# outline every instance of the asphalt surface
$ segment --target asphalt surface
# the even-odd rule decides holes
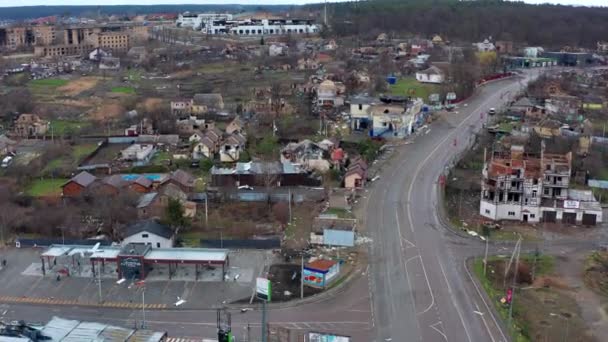
[[[499,108],[521,89],[531,75],[526,74],[521,77],[491,83],[479,89],[478,94],[460,106],[457,112],[448,114],[445,119],[432,124],[430,131],[420,134],[412,144],[396,149],[396,153],[386,165],[380,179],[374,183],[367,198],[368,205],[365,225],[370,232],[373,242],[370,249],[372,278],[371,287],[376,341],[490,341],[495,342],[508,340],[467,273],[465,262],[471,242],[455,235],[441,226],[437,210],[438,203],[437,190],[439,176],[443,173],[447,164],[454,161],[459,152],[467,148],[469,140],[487,118],[486,112],[492,107]]]

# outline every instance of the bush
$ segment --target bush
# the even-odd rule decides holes
[[[214,165],[213,161],[210,159],[205,159],[201,161],[199,165],[199,168],[205,172],[208,173]]]

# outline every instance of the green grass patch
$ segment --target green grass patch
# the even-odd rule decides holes
[[[77,163],[95,151],[97,147],[97,144],[84,144],[82,145],[77,145],[73,147],[72,156],[73,158]]]
[[[172,159],[172,154],[166,151],[157,151],[154,156],[151,160],[151,163],[154,165],[162,165],[163,161],[170,160]]]
[[[32,196],[36,197],[47,196],[57,196],[61,195],[61,186],[69,180],[67,179],[57,178],[55,179],[39,179],[33,182],[26,190],[26,194]]]
[[[473,263],[473,271],[491,300],[499,314],[506,324],[509,320],[509,306],[501,303],[500,299],[506,295],[505,290],[501,288],[496,288],[491,280],[484,273],[484,267],[483,258],[476,258]],[[516,290],[513,305],[513,318],[511,326],[507,327],[514,341],[519,342],[526,342],[531,341],[530,337],[530,330],[529,322],[525,322],[524,310],[533,310],[533,308],[528,308],[518,301],[518,294],[521,290]],[[553,273],[555,264],[555,260],[553,256],[547,255],[538,255],[536,257],[535,276],[539,276]],[[534,264],[535,255],[530,254],[521,255],[520,259],[526,262],[530,266]],[[503,258],[496,256],[492,256],[487,259],[490,265],[494,262],[500,260],[508,262],[509,258]],[[488,275],[490,274],[490,266],[488,266]]]
[[[205,232],[195,231],[187,231],[189,232],[184,232],[179,234],[178,238],[182,241],[182,245],[185,247],[201,247],[200,240],[207,237],[209,235]]]
[[[142,75],[142,71],[135,69],[131,69],[126,73],[126,77],[131,81],[138,82],[141,80]]]
[[[47,79],[31,80],[29,83],[30,86],[35,87],[46,87],[55,88],[67,85],[69,81],[63,79],[59,79],[49,78]]]
[[[402,96],[413,96],[422,98],[424,101],[428,101],[429,95],[435,93],[439,93],[439,87],[433,84],[419,83],[416,79],[412,77],[399,79],[395,85],[389,85],[389,92],[391,95]]]
[[[322,214],[335,215],[339,218],[346,219],[350,219],[354,218],[354,217],[353,213],[345,209],[337,208],[329,208]]]
[[[76,120],[68,120],[58,119],[56,120],[51,120],[52,131],[55,136],[70,135],[79,133],[84,128],[90,127],[91,123],[87,122],[84,122]]]
[[[509,311],[508,306],[502,304],[499,300],[505,295],[504,291],[496,289],[493,287],[490,281],[484,274],[483,260],[481,258],[475,260],[473,264],[473,271],[491,300],[503,321],[508,323]],[[519,322],[515,319],[513,321],[511,326],[507,327],[509,329],[509,333],[516,342],[531,342],[528,338],[521,333],[521,329]],[[516,300],[514,303],[514,310],[515,312],[518,305]]]
[[[135,89],[132,87],[113,87],[112,89],[111,87],[111,92],[115,93],[134,94],[135,94]]]

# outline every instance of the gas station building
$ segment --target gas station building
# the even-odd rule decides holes
[[[228,249],[194,248],[153,248],[149,245],[141,244],[128,244],[123,247],[115,246],[104,246],[93,250],[91,246],[69,245],[52,245],[41,254],[42,270],[43,275],[56,264],[58,258],[67,258],[72,267],[81,266],[80,261],[84,259],[90,262],[94,278],[101,269],[103,273],[107,263],[116,269],[119,279],[132,279],[143,280],[156,265],[165,265],[169,267],[168,277],[171,278],[179,266],[195,265],[195,281],[204,267],[221,268],[224,276],[229,265]]]

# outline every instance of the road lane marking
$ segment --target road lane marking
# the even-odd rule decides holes
[[[418,166],[414,174],[408,190],[407,201],[407,210],[408,220],[413,232],[414,226],[412,219],[411,206],[413,189],[421,170],[445,143],[454,136],[461,127],[468,123],[471,118],[479,113],[482,109],[486,107],[489,102],[494,101],[498,94],[494,94],[485,101],[483,102],[457,125],[454,129],[447,134]],[[470,342],[471,340],[470,336],[468,333],[464,320],[455,303],[452,304],[456,307],[464,327]],[[426,273],[422,256],[420,256],[421,263],[426,277]],[[427,276],[427,285],[428,285],[432,296],[432,290]],[[426,311],[430,310],[430,306]],[[433,301],[434,303],[434,296]]]
[[[442,330],[439,329],[435,326],[440,325],[443,330],[443,326],[441,321],[438,322],[433,324],[429,326],[431,328],[438,332],[445,340],[446,341],[448,341],[446,334],[444,334]]]
[[[421,267],[423,271],[423,274],[425,277],[431,298],[431,303],[424,311],[417,313],[417,315],[421,315],[426,313],[427,312],[433,307],[435,302],[434,295],[433,295],[429,280],[425,270],[424,263],[423,263],[421,255],[418,255],[411,257],[405,261],[406,273],[407,271],[409,276],[409,272],[407,270],[407,263],[417,258],[419,259],[421,263]],[[415,306],[415,301],[414,304]]]
[[[484,317],[484,313],[480,312],[479,310],[480,310],[478,305],[476,301],[474,302],[476,310],[478,311],[474,311],[474,313],[478,314],[481,318],[484,325],[487,331],[490,332],[489,327]],[[495,342],[495,340],[492,335],[491,333],[490,336],[492,338],[492,342]]]
[[[406,243],[406,245],[405,249],[409,248],[416,247],[413,243],[408,240],[404,238],[401,239]]]
[[[441,262],[438,257],[438,262],[442,273],[446,283],[450,297],[454,298],[454,295],[450,284],[449,283],[447,276],[446,276],[444,268]],[[458,307],[458,305],[454,305],[455,308],[459,316],[461,322],[464,328],[466,334],[469,341],[472,341],[467,327],[464,320],[463,316]],[[493,342],[495,342],[493,337],[489,330],[488,331]]]

